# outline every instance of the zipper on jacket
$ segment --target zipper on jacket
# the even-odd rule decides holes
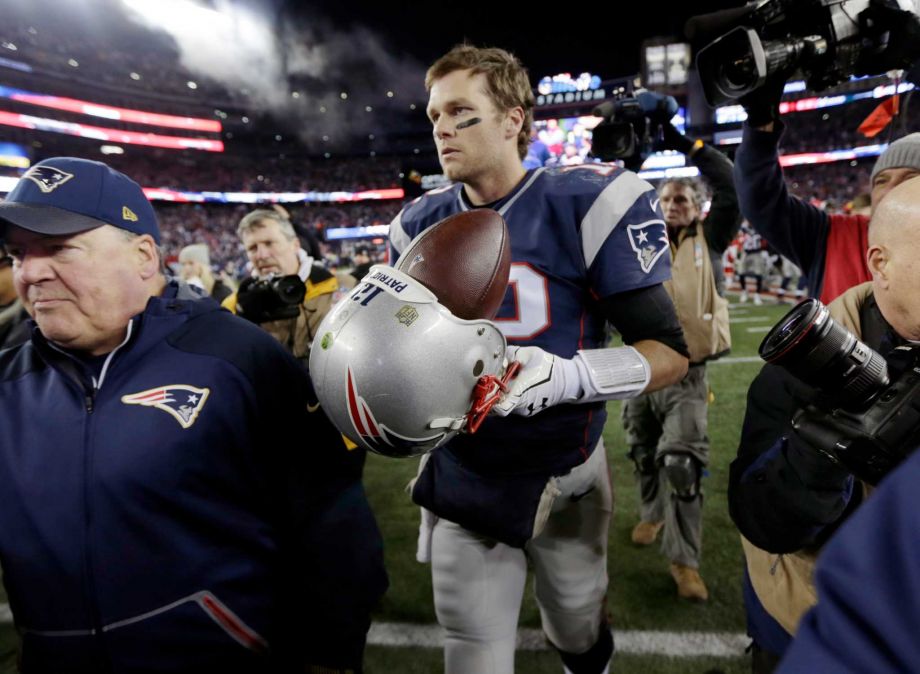
[[[96,564],[92,542],[92,532],[94,525],[94,514],[92,506],[94,478],[93,464],[95,459],[93,437],[93,415],[96,398],[115,355],[131,338],[133,329],[133,321],[128,321],[126,338],[106,358],[98,379],[94,375],[91,379],[91,387],[86,387],[84,400],[87,416],[84,434],[84,508],[85,540],[84,559],[89,597],[89,606],[98,655],[105,672],[114,672],[114,667],[109,653],[106,648],[102,617],[98,599],[98,592],[95,574]]]

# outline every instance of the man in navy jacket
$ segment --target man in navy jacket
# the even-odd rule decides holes
[[[0,493],[0,562],[15,622],[22,638],[21,665],[24,672],[206,672],[359,672],[370,609],[386,588],[380,537],[359,481],[342,473],[334,456],[343,441],[317,408],[307,373],[267,334],[161,275],[157,219],[138,184],[103,164],[71,157],[41,161],[27,172],[0,207],[0,228],[13,261],[15,286],[35,324],[30,342],[0,354]]]

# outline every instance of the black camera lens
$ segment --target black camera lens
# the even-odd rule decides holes
[[[858,409],[869,403],[878,392],[889,384],[886,361],[877,353],[832,319],[826,307],[817,299],[809,299],[800,303],[784,316],[771,330],[760,345],[759,354],[767,362],[783,367],[803,382],[816,388],[833,399],[835,405],[848,409]]]
[[[301,279],[296,275],[280,276],[272,279],[272,287],[283,305],[298,305],[302,302],[305,295],[305,285]]]

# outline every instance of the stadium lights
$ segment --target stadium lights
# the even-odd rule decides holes
[[[187,0],[122,0],[125,5],[136,12],[151,25],[158,25],[168,30],[172,27],[195,25],[203,27],[213,24],[219,14],[218,10]]]

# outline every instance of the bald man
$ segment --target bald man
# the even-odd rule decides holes
[[[730,514],[741,532],[746,561],[744,592],[749,632],[753,639],[754,672],[770,672],[792,639],[801,617],[817,600],[811,576],[817,552],[830,535],[862,501],[867,492],[866,486],[841,466],[831,461],[789,429],[794,411],[814,400],[817,392],[777,366],[766,364],[751,386],[737,459],[731,465],[729,490]],[[877,204],[869,231],[866,264],[873,280],[848,289],[828,306],[832,317],[883,356],[909,340],[920,340],[920,198],[920,178],[913,178],[892,189],[881,203]]]

